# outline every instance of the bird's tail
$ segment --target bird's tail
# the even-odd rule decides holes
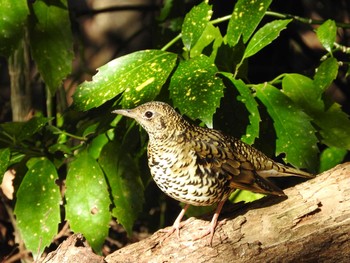
[[[274,165],[273,169],[265,170],[261,170],[256,172],[263,178],[273,177],[277,177],[294,176],[300,177],[308,179],[311,179],[315,177],[315,175],[311,174],[301,170],[291,167],[278,163],[274,163]]]

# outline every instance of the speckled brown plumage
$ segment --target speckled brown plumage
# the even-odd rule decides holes
[[[225,135],[217,130],[200,127],[191,124],[184,119],[168,104],[154,101],[139,106],[130,110],[116,110],[112,112],[135,119],[149,134],[148,155],[148,163],[154,180],[162,191],[173,198],[187,204],[174,223],[173,229],[179,234],[180,222],[189,205],[206,206],[219,203],[218,207],[208,231],[204,234],[211,234],[210,243],[212,240],[218,217],[223,204],[235,189],[242,189],[259,193],[283,196],[284,192],[270,182],[266,177],[291,176],[299,176],[311,179],[312,175],[276,162],[251,146],[235,138]]]

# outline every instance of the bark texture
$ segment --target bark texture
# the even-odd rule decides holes
[[[119,262],[265,262],[350,262],[350,162],[338,166],[318,176],[314,179],[285,190],[288,198],[272,197],[267,197],[246,205],[241,204],[231,205],[222,214],[220,218],[226,218],[226,223],[219,227],[215,233],[212,246],[207,246],[208,237],[193,241],[193,237],[200,234],[202,228],[210,224],[210,217],[205,220],[190,218],[181,230],[180,240],[173,234],[162,242],[165,234],[159,231],[147,239],[123,248],[106,257],[105,261],[110,263]]]

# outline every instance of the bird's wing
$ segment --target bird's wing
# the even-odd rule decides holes
[[[215,140],[219,138],[213,138],[209,140],[200,140],[198,139],[193,141],[192,145],[195,150],[197,158],[197,165],[204,171],[210,172],[217,176],[225,176],[230,182],[230,187],[233,189],[238,189],[247,190],[258,193],[278,195],[283,196],[284,194],[282,190],[281,190],[268,180],[258,174],[252,162],[244,155],[234,150],[230,142],[226,143]]]

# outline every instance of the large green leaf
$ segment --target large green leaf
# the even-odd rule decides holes
[[[132,107],[143,102],[153,100],[158,94],[162,86],[166,81],[168,77],[175,65],[177,56],[175,54],[159,50],[145,50],[136,52],[123,56],[111,61],[98,69],[98,73],[94,76],[92,81],[85,82],[78,87],[74,95],[74,106],[79,110],[86,110],[99,106],[123,92],[122,106],[126,108]]]
[[[49,1],[41,0],[36,0],[32,6],[32,13],[30,17],[30,39],[32,55],[37,65],[39,71],[45,83],[49,88],[53,95],[58,87],[59,87],[66,76],[71,73],[73,56],[73,40],[71,31],[71,27],[67,5],[67,0],[53,0]]]
[[[247,58],[255,54],[268,45],[279,36],[280,32],[285,29],[288,24],[293,20],[289,19],[287,20],[276,20],[266,24],[255,33],[252,38],[249,42],[244,53],[244,54],[243,58]]]
[[[27,16],[29,13],[27,2],[27,0],[0,0],[0,11],[1,15],[0,30],[0,54],[8,58],[12,53],[19,45],[19,41],[23,38],[27,20]]]
[[[307,115],[299,108],[285,95],[281,91],[269,84],[260,84],[254,86],[257,96],[267,108],[267,111],[273,120],[277,137],[276,146],[276,154],[286,153],[285,162],[290,163],[299,168],[306,168],[311,171],[315,171],[318,166],[317,161],[318,148],[317,147],[317,139],[315,135],[315,130],[310,122],[311,118]]]
[[[298,74],[286,74],[282,81],[283,92],[296,104],[301,108],[307,113],[310,114],[315,111],[324,111],[324,103],[321,96],[323,92],[322,90],[315,87],[313,80],[305,76]]]
[[[207,1],[204,1],[200,4],[192,8],[191,11],[186,14],[182,27],[182,40],[186,51],[190,51],[197,42],[202,35],[210,20],[212,15],[212,9],[210,5],[208,5]]]
[[[111,189],[113,201],[115,206],[112,211],[112,215],[117,218],[118,222],[123,225],[129,235],[131,235],[133,225],[139,213],[142,209],[144,198],[143,186],[137,164],[133,158],[125,151],[117,141],[111,141],[102,150],[99,160],[101,166],[107,177]]]
[[[231,18],[228,25],[227,34],[227,41],[231,46],[235,46],[238,42],[241,36],[243,37],[243,42],[246,43],[257,27],[263,17],[265,13],[272,1],[273,0],[239,0],[236,4],[233,11]]]
[[[48,246],[51,242],[58,230],[58,225],[60,221],[60,203],[61,197],[59,189],[55,182],[58,178],[57,172],[55,167],[47,158],[41,158],[39,159],[32,159],[27,163],[28,170],[17,192],[17,200],[14,211],[16,215],[17,225],[20,231],[21,235],[28,250],[32,252],[35,258],[41,254],[46,246]]]
[[[320,25],[316,31],[317,36],[322,45],[327,51],[331,53],[332,51],[332,49],[336,40],[337,29],[336,24],[334,21],[329,19],[330,20],[325,21],[322,25]]]
[[[221,74],[228,78],[234,85],[240,94],[237,99],[242,102],[250,113],[249,118],[250,123],[246,130],[246,134],[242,136],[241,140],[250,145],[254,143],[255,139],[259,137],[259,125],[261,120],[260,115],[258,108],[258,104],[249,88],[245,84],[242,80],[238,80],[234,79],[232,74],[230,73],[221,72]]]
[[[322,138],[322,142],[329,146],[346,149],[350,149],[350,123],[349,116],[341,110],[340,104],[335,103],[331,104],[326,110],[322,98],[323,92],[327,83],[330,83],[335,76],[335,70],[331,67],[335,67],[334,60],[330,60],[325,65],[330,64],[330,76],[325,76],[327,68],[322,66],[321,71],[322,73],[317,73],[314,81],[302,75],[296,74],[287,74],[282,81],[283,90],[286,95],[307,114],[312,117],[312,121],[319,127]]]
[[[173,101],[175,107],[179,108],[181,112],[186,113],[190,118],[202,120],[207,126],[212,127],[212,117],[220,103],[220,100],[223,95],[224,86],[221,79],[216,76],[218,70],[214,64],[213,64],[211,59],[203,55],[191,59],[182,61],[181,61],[177,69],[171,78],[170,87],[170,95]]]
[[[70,224],[71,229],[77,233],[81,233],[85,236],[89,243],[95,251],[100,251],[100,250],[105,239],[108,234],[108,225],[111,218],[109,210],[110,203],[109,194],[107,188],[107,184],[105,180],[104,175],[98,163],[85,151],[79,154],[75,160],[70,163],[66,181],[66,217]]]

